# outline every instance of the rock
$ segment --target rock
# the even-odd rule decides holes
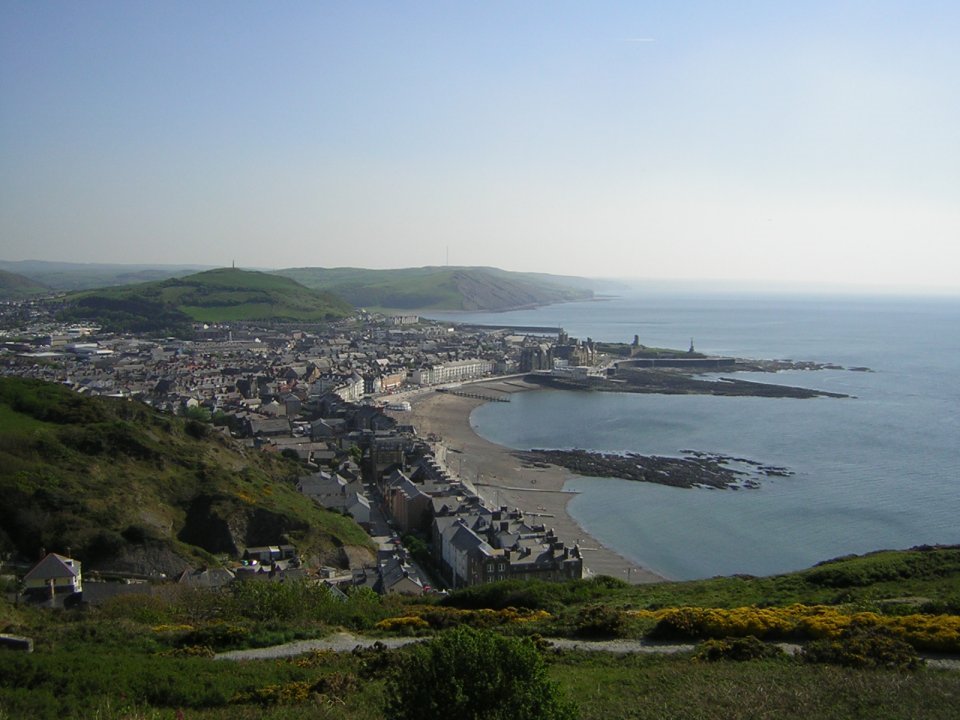
[[[580,475],[602,477],[614,477],[629,480],[686,488],[703,487],[713,489],[754,489],[761,486],[757,475],[777,475],[783,477],[794,474],[789,469],[772,466],[765,466],[755,461],[699,451],[683,451],[692,456],[681,458],[658,456],[648,456],[630,453],[624,455],[577,450],[554,450],[537,449],[526,452],[519,452],[514,455],[523,462],[534,464],[547,462],[566,468]],[[754,467],[750,474],[744,471],[727,467],[728,462],[736,462]]]

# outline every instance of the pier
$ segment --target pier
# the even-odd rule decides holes
[[[438,388],[437,392],[449,394],[467,398],[493,402],[500,402],[509,403],[510,399],[509,396],[494,396],[486,394],[474,392],[470,392],[445,388]]]

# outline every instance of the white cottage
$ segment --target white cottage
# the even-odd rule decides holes
[[[69,594],[82,592],[82,585],[81,562],[55,553],[49,553],[24,576],[24,591],[30,594],[48,593],[51,597],[58,594]]]

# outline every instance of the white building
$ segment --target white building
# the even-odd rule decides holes
[[[23,577],[24,590],[28,593],[48,593],[52,597],[56,594],[82,592],[81,562],[55,553],[49,553]]]
[[[412,380],[415,384],[424,385],[431,385],[464,381],[483,377],[491,373],[493,365],[492,361],[479,359],[467,359],[438,364],[416,370],[412,374]]]

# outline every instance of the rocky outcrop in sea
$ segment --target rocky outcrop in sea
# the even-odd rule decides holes
[[[673,457],[652,455],[603,453],[577,449],[571,450],[535,449],[514,454],[529,467],[541,466],[546,463],[563,467],[579,475],[601,477],[612,477],[684,488],[737,489],[758,487],[763,478],[792,476],[793,472],[787,468],[764,464],[753,460],[716,453],[688,450],[682,451],[687,457]]]

